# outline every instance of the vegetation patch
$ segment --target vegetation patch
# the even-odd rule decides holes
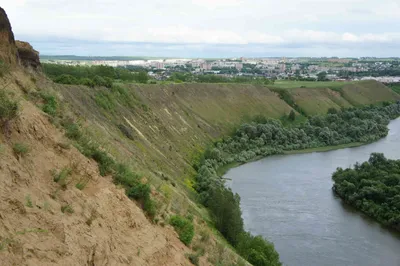
[[[284,89],[280,89],[272,88],[271,90],[279,95],[280,98],[299,113],[305,116],[306,116],[306,113],[302,109],[301,107],[297,105],[295,101],[291,95],[288,90]]]
[[[170,223],[175,229],[179,236],[179,238],[184,244],[188,246],[191,242],[194,236],[194,229],[193,222],[186,218],[178,215],[177,215],[170,217]]]
[[[113,81],[118,80],[141,83],[148,83],[149,77],[145,71],[139,71],[133,72],[125,68],[117,68],[109,66],[72,66],[56,64],[42,64],[42,68],[46,75],[50,77],[54,82],[63,84],[74,85],[82,85],[90,87],[100,86],[110,88],[113,86]]]
[[[57,183],[64,189],[66,189],[67,185],[67,180],[68,176],[70,176],[72,172],[72,169],[67,167],[64,167],[61,171],[57,173],[57,171],[55,170],[52,171],[53,181]]]
[[[96,161],[98,164],[100,174],[104,176],[109,174],[113,176],[114,183],[123,186],[128,197],[137,200],[148,215],[149,217],[153,218],[156,213],[156,207],[154,201],[150,198],[151,191],[149,183],[141,183],[141,177],[130,169],[128,166],[118,163],[104,150],[88,136],[83,133],[79,125],[72,121],[67,120],[62,122],[66,132],[65,133],[68,138],[75,140],[75,144],[78,149],[83,155]],[[86,184],[85,182],[76,184],[77,189],[83,189]]]
[[[21,157],[25,156],[29,153],[30,149],[28,145],[23,143],[15,143],[13,146],[13,150],[16,155],[19,156],[23,156]]]
[[[61,209],[62,213],[66,213],[70,214],[74,213],[74,211],[71,205],[69,204],[61,206]]]
[[[353,168],[342,169],[338,168],[332,177],[334,183],[333,188],[334,192],[338,195],[347,203],[383,224],[391,227],[400,231],[400,160],[393,160],[387,159],[382,153],[373,153],[367,162],[360,163],[356,163]]]
[[[32,208],[33,208],[33,203],[30,195],[27,195],[25,198],[26,203],[25,204],[27,207]]]
[[[57,113],[58,107],[58,103],[56,98],[54,95],[47,93],[41,93],[40,95],[42,98],[44,102],[43,107],[42,105],[42,110],[46,113],[52,116],[55,116]]]
[[[18,113],[18,104],[17,102],[12,100],[4,90],[0,90],[0,126],[4,128],[5,127],[7,123],[16,117]]]

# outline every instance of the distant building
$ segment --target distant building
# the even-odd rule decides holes
[[[155,67],[157,69],[163,69],[164,67],[164,63],[162,62],[155,62],[153,63],[153,67]]]
[[[243,68],[243,64],[241,63],[237,63],[236,62],[235,67],[240,73]]]
[[[212,69],[212,65],[207,63],[204,63],[200,64],[200,69],[203,70],[207,71]]]

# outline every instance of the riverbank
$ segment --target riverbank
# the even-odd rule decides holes
[[[341,149],[348,148],[358,147],[364,145],[368,144],[370,143],[354,142],[356,143],[351,143],[338,145],[328,146],[313,148],[304,149],[300,150],[284,151],[283,153],[284,155],[297,154],[309,153],[316,152],[324,152]]]
[[[301,154],[317,152],[326,152],[334,150],[357,147],[365,145],[370,143],[355,142],[353,143],[343,144],[339,145],[327,146],[297,150],[285,151],[282,153],[276,155],[284,155]],[[222,177],[231,169],[235,168],[244,164],[260,160],[268,157],[272,155],[262,157],[264,156],[258,156],[248,161],[244,162],[233,162],[229,164],[227,164],[219,168],[218,168],[217,172],[218,176]]]

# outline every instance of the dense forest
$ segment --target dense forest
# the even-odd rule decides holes
[[[336,194],[340,196],[344,201],[377,220],[383,224],[391,227],[400,230],[400,160],[392,160],[385,158],[384,154],[376,153],[372,153],[368,161],[361,164],[358,163],[354,165],[354,169],[348,168],[346,169],[338,168],[332,177],[335,182],[333,188]]]
[[[57,64],[43,64],[43,70],[45,74],[51,78],[54,82],[59,83],[66,84],[85,85],[90,87],[99,86],[111,87],[114,80],[128,81],[142,83],[147,83],[149,79],[148,73],[143,71],[133,72],[124,68],[116,68],[114,67],[101,65],[97,66],[73,66]]]
[[[224,186],[224,181],[218,174],[218,170],[231,164],[247,162],[256,158],[281,153],[291,150],[297,150],[358,142],[366,143],[374,141],[387,135],[388,131],[387,126],[390,120],[400,116],[400,103],[383,106],[371,106],[359,109],[353,108],[340,111],[330,109],[329,114],[310,117],[305,123],[298,125],[294,124],[290,127],[284,127],[280,121],[271,119],[260,120],[256,123],[244,124],[231,136],[215,143],[213,147],[207,150],[197,166],[197,172],[195,188],[199,194],[201,202],[209,209],[214,217],[216,227],[237,250],[247,260],[254,265],[279,265],[279,258],[272,244],[261,238],[252,236],[244,231],[240,208],[240,197]],[[244,245],[242,243],[252,243],[259,248],[251,248],[252,244]]]

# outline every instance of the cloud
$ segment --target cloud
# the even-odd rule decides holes
[[[315,50],[316,46],[321,51],[330,51],[335,46],[337,51],[354,51],[354,45],[369,47],[372,54],[381,54],[380,50],[400,44],[400,15],[400,2],[396,0],[302,0],[182,0],[149,0],[140,2],[129,0],[56,0],[3,0],[2,5],[8,13],[16,37],[31,40],[39,40],[70,39],[93,42],[128,43],[134,42],[163,43],[172,50],[180,50],[169,44],[196,44],[219,49],[221,44],[235,44],[238,51],[245,51],[245,46],[258,51],[265,51],[264,46],[272,50],[291,47],[300,53]],[[158,45],[155,48],[162,50]],[[256,47],[251,44],[261,45]]]

